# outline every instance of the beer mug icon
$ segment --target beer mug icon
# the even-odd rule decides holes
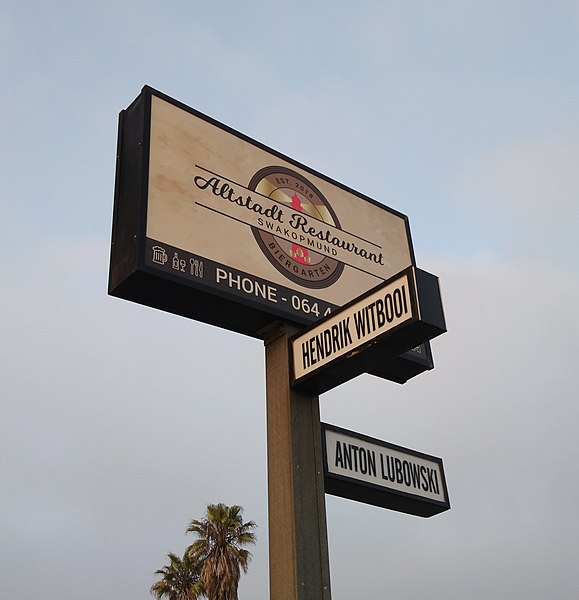
[[[152,261],[158,264],[163,265],[167,262],[168,258],[165,249],[159,246],[152,246],[153,256]]]

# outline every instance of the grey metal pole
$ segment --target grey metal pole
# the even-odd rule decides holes
[[[299,330],[287,324],[280,324],[267,333],[265,341],[266,369],[268,474],[270,585],[270,600],[331,600],[322,450],[318,396],[292,390],[290,386],[289,337]]]

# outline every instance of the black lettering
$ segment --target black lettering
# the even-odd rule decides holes
[[[370,312],[372,324],[372,331],[375,331],[376,329],[375,314],[374,310],[376,302],[372,302],[367,308],[367,315],[369,310],[369,312]]]
[[[377,477],[376,460],[376,456],[374,451],[369,451],[367,452],[368,464],[368,468],[369,472],[373,477]]]
[[[341,321],[340,323],[342,327],[344,342],[344,346],[348,345],[353,343],[351,334],[349,328],[349,321],[350,317],[345,318],[347,319]]]
[[[337,440],[336,443],[336,455],[335,466],[338,467],[338,466],[343,468],[344,467],[342,454],[341,445],[339,440]]]
[[[340,329],[338,325],[334,324],[331,328],[332,338],[332,343],[333,353],[337,352],[341,349],[340,336]]]
[[[362,310],[355,312],[354,315],[354,320],[355,324],[356,332],[358,339],[362,339],[366,334],[366,322],[363,316]]]
[[[303,233],[311,238],[315,238],[327,244],[321,244],[310,239],[306,239],[307,246],[318,249],[327,254],[337,255],[337,251],[330,246],[335,246],[365,259],[381,265],[384,265],[382,252],[378,255],[363,248],[359,248],[355,243],[345,241],[334,236],[329,229],[323,230],[316,229],[315,225],[310,225],[306,216],[300,213],[292,213],[289,222],[290,227]]]
[[[312,365],[317,363],[318,361],[316,357],[314,351],[314,347],[313,340],[311,337],[308,341],[309,348],[310,354],[310,362]]]
[[[200,176],[194,178],[195,184],[200,188],[198,189],[204,190],[209,186],[212,190],[215,195],[216,193],[216,187],[220,181],[217,177],[213,177],[208,180]]]
[[[302,359],[303,367],[302,367],[305,371],[308,367],[309,369],[311,356],[310,357],[309,347],[307,343],[302,343]]]
[[[398,457],[394,458],[395,466],[396,482],[400,484],[404,482],[402,470],[402,463]]]
[[[323,336],[324,332],[322,332],[314,337],[316,346],[317,353],[319,357],[319,361],[324,359],[326,355],[324,349],[324,341]]]
[[[417,488],[419,487],[420,475],[420,469],[418,464],[412,463],[410,466],[412,479],[412,483],[413,487]]]
[[[403,463],[403,476],[405,485],[409,487],[411,485],[410,466],[408,462],[409,461],[404,460]]]
[[[393,458],[388,455],[386,457],[386,471],[384,479],[388,479],[389,481],[394,482],[395,480],[394,465]]]
[[[351,444],[346,447],[344,443],[344,449],[343,447],[344,453],[345,463],[344,468],[351,470],[352,470]],[[347,452],[346,454],[346,449],[347,447]]]
[[[352,454],[354,459],[354,469],[357,473],[358,471],[358,450],[359,450],[358,446],[352,445],[354,444],[349,444],[349,447],[351,451],[353,450]]]
[[[403,313],[403,309],[402,302],[401,292],[399,288],[398,288],[394,291],[393,295],[394,299],[394,311],[397,318],[401,317]]]
[[[360,472],[363,474],[367,474],[368,468],[368,464],[366,451],[365,449],[360,447],[359,449],[360,467]]]
[[[436,494],[440,493],[439,492],[439,488],[437,476],[436,471],[433,469],[428,469],[428,483],[429,491],[433,492]]]
[[[326,329],[325,331],[324,329],[324,349],[326,356],[327,356],[332,354],[332,335],[330,330]]]
[[[227,183],[223,183],[220,188],[218,194],[221,197],[226,200],[232,201],[231,200],[233,194],[233,190]]]
[[[388,323],[392,322],[394,318],[394,314],[393,307],[392,297],[390,294],[386,294],[384,298],[386,319]]]
[[[428,469],[424,466],[420,466],[420,471],[422,482],[421,486],[420,486],[424,491],[428,491],[427,470]]]
[[[386,321],[386,317],[384,311],[384,303],[382,299],[377,299],[376,304],[376,313],[378,325],[378,329],[379,328],[383,327]]]
[[[384,462],[384,456],[381,452],[380,454],[380,458],[381,474],[382,479],[387,479]]]

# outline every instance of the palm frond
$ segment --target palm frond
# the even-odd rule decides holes
[[[244,523],[242,518],[243,509],[240,505],[227,506],[221,503],[208,505],[206,517],[201,520],[192,520],[186,532],[197,534],[197,539],[188,548],[186,553],[189,558],[198,561],[202,564],[200,572],[200,581],[209,600],[237,600],[237,592],[241,571],[246,572],[251,559],[251,553],[242,546],[256,543],[256,537],[253,531],[256,527],[255,522],[251,521]]]
[[[204,595],[204,589],[200,577],[202,562],[192,559],[186,551],[182,558],[172,553],[168,553],[169,563],[154,573],[162,577],[150,587],[150,593],[158,599],[166,598],[169,600],[196,600]]]

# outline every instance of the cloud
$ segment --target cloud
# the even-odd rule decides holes
[[[250,517],[266,530],[265,429],[262,346],[259,342],[106,296],[107,245],[46,240],[39,246],[50,260],[39,270],[36,249],[20,253],[18,263],[3,264],[3,281],[15,282],[22,273],[28,273],[0,299],[4,342],[0,348],[4,374],[0,441],[4,489],[0,528],[8,546],[2,544],[3,581],[32,598],[49,580],[64,579],[63,565],[74,565],[79,589],[90,582],[91,598],[105,597],[108,591],[98,583],[91,555],[111,575],[126,567],[132,579],[124,597],[141,597],[151,584],[154,570],[161,567],[169,550],[181,552],[190,541],[183,535],[189,520],[202,515],[207,502],[241,503]],[[43,582],[30,580],[23,586],[17,565],[28,563],[23,557],[38,552],[43,555]],[[62,596],[57,586],[43,592],[46,598]],[[266,534],[256,557],[267,551]],[[120,557],[125,553],[135,555],[128,563]]]
[[[267,540],[263,347],[257,341],[106,296],[107,243],[36,239],[36,246],[21,251],[18,262],[3,263],[3,280],[13,282],[1,299],[4,331],[1,361],[5,368],[1,428],[3,496],[2,531],[10,545],[3,544],[5,586],[33,595],[75,566],[78,587],[90,585],[94,599],[106,594],[101,572],[121,581],[126,598],[141,596],[170,550],[180,552],[189,541],[183,532],[188,520],[202,514],[205,503],[215,501],[244,504],[247,518],[258,521],[260,538],[250,576],[241,584],[255,597],[264,596],[267,585]],[[579,492],[574,470],[579,457],[575,428],[579,416],[576,402],[579,323],[576,316],[579,283],[553,268],[522,262],[499,262],[492,258],[463,261],[431,258],[425,266],[440,276],[449,332],[433,342],[436,368],[402,387],[365,375],[322,396],[322,416],[327,422],[444,458],[452,511],[426,520],[330,497],[327,502],[334,598],[346,600],[361,592],[369,598],[385,585],[403,599],[431,593],[451,598],[496,596],[506,589],[513,599],[534,592],[563,600],[573,591],[576,527],[574,499]],[[18,565],[40,547],[44,552],[41,581],[23,581]]]
[[[325,395],[322,404],[324,421],[444,458],[452,511],[424,520],[337,499],[327,501],[336,599],[352,598],[358,585],[365,585],[365,594],[376,594],[382,586],[397,597],[410,600],[419,596],[458,598],[501,596],[520,598],[532,593],[562,599],[578,591],[572,575],[578,557],[574,540],[579,533],[576,525],[574,499],[579,491],[577,479],[569,476],[579,458],[575,429],[579,414],[575,398],[579,380],[573,366],[579,359],[577,344],[579,324],[574,307],[579,299],[579,281],[561,281],[559,271],[517,263],[500,263],[491,260],[461,261],[432,261],[432,270],[440,275],[449,332],[433,342],[435,369],[400,387],[364,376]],[[352,567],[357,552],[365,557]]]
[[[579,245],[574,225],[579,221],[579,170],[579,144],[562,136],[547,139],[514,141],[468,159],[457,176],[454,192],[454,201],[467,206],[476,224],[478,218],[489,229],[502,232],[504,250],[528,261],[559,264],[562,269],[574,265],[579,252]],[[472,222],[466,226],[474,227]]]
[[[299,11],[277,3],[188,9],[134,1],[79,8],[11,3],[0,22],[8,79],[1,151],[4,163],[2,292],[0,296],[2,387],[0,427],[0,468],[3,486],[0,520],[0,577],[5,595],[31,598],[106,597],[143,598],[170,550],[180,553],[190,540],[183,532],[189,519],[200,516],[207,502],[241,503],[260,527],[250,574],[242,580],[242,597],[267,598],[267,514],[263,347],[259,342],[106,296],[117,114],[146,83],[410,215],[418,243],[449,250],[446,259],[423,252],[419,264],[440,276],[450,332],[433,342],[436,368],[401,387],[365,375],[321,397],[322,415],[325,421],[444,458],[452,511],[425,520],[336,498],[327,498],[333,598],[511,598],[545,597],[562,600],[578,596],[576,503],[578,351],[577,200],[579,190],[575,67],[577,19],[567,3],[537,7],[474,2],[408,11],[374,3]]]

